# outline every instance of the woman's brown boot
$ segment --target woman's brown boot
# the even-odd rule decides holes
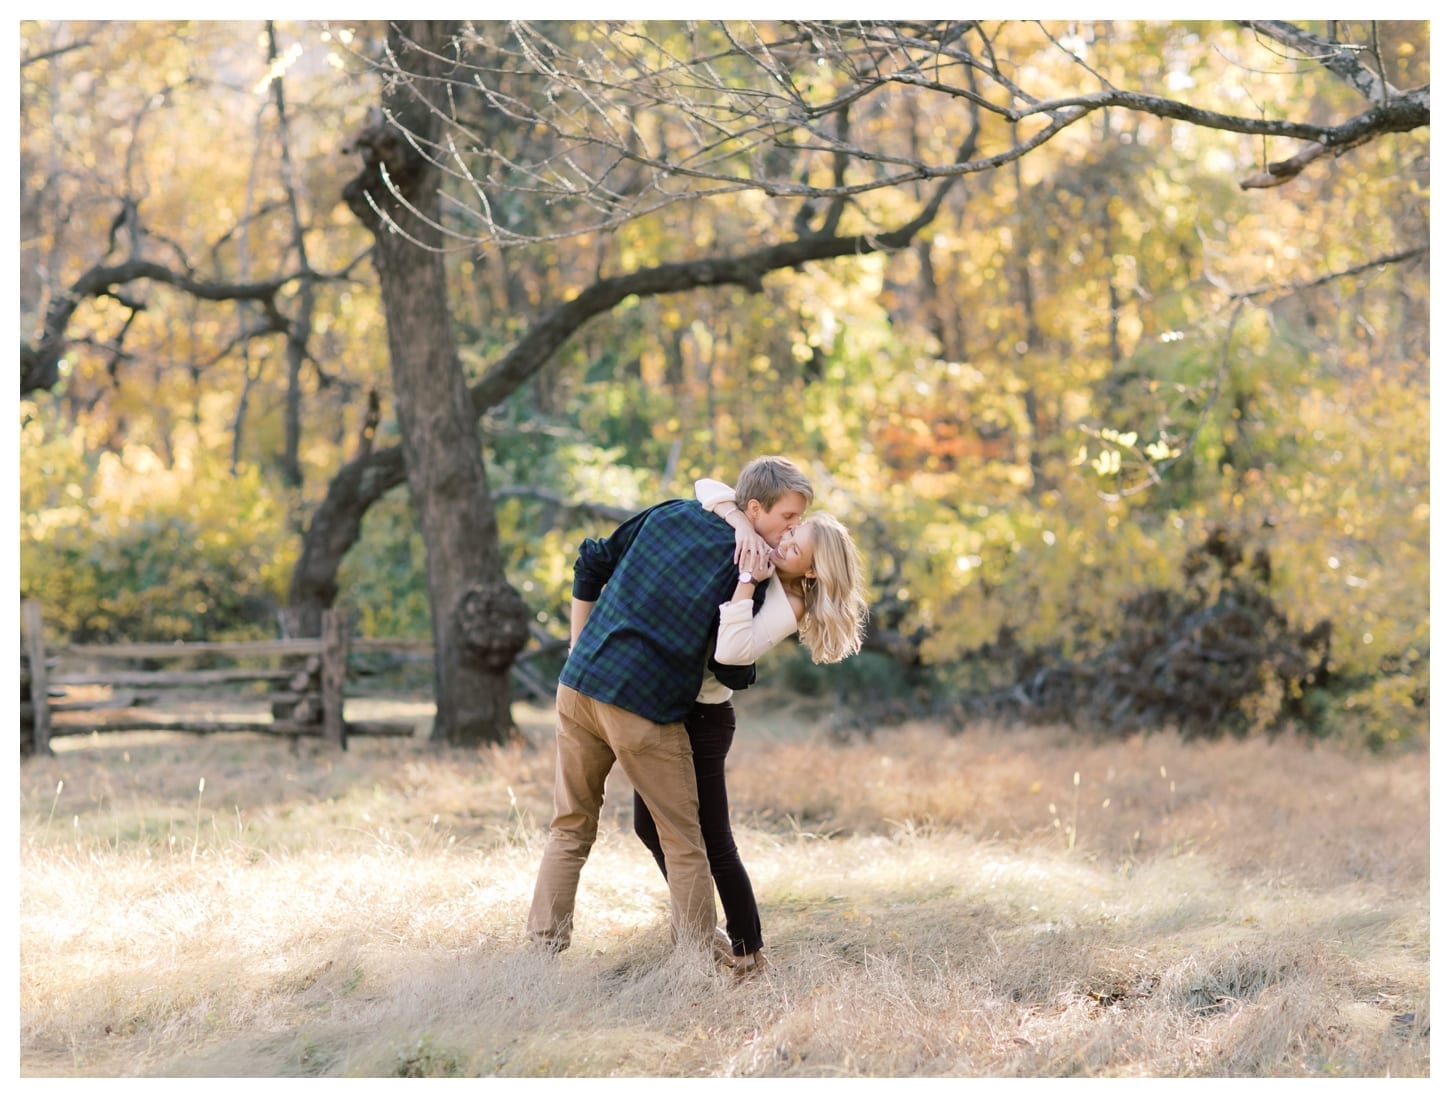
[[[736,979],[745,979],[760,975],[770,967],[762,950],[758,950],[753,953],[735,957],[732,973]]]

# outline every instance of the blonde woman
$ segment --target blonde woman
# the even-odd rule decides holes
[[[774,550],[758,537],[732,487],[717,481],[701,480],[695,486],[700,505],[724,517],[735,528],[741,572],[733,598],[722,605],[714,660],[725,666],[747,666],[784,639],[797,632],[816,663],[837,663],[860,650],[867,615],[861,555],[841,522],[826,513],[813,514],[784,532]],[[741,976],[759,972],[765,965],[759,914],[749,877],[740,859],[730,824],[724,766],[736,726],[731,690],[707,670],[699,695],[684,722],[693,753],[700,807],[700,820],[710,867],[726,917],[726,932],[717,931],[717,949]],[[664,855],[653,820],[641,797],[634,796],[635,831],[665,872]]]

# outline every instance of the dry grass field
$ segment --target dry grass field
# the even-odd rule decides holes
[[[600,841],[584,873],[574,948],[552,960],[526,950],[521,933],[547,821],[553,768],[549,712],[516,707],[534,746],[451,752],[411,741],[356,740],[344,754],[251,736],[201,738],[132,734],[61,741],[55,757],[25,760],[19,768],[19,1048],[21,1077],[1205,1077],[1429,1077],[1430,779],[1426,753],[1377,758],[1288,740],[1186,744],[1169,735],[1092,744],[1053,730],[894,728],[842,744],[825,735],[809,707],[782,708],[763,693],[746,703],[730,771],[737,837],[761,902],[771,972],[737,984],[702,956],[670,950],[664,883],[628,827],[628,786],[612,781]]]

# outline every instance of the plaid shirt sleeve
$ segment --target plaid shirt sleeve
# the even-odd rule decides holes
[[[596,602],[619,562],[655,508],[651,507],[626,520],[606,539],[588,538],[581,543],[574,567],[573,598],[588,602]]]

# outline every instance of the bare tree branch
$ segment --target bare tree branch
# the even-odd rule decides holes
[[[282,290],[304,276],[324,280],[345,279],[357,259],[340,273],[295,272],[262,281],[244,282],[213,282],[150,260],[131,259],[112,265],[99,264],[89,269],[51,302],[40,337],[34,344],[22,341],[20,349],[21,370],[20,395],[53,388],[59,378],[59,362],[70,342],[66,332],[78,308],[87,300],[116,295],[116,287],[140,281],[148,281],[171,286],[199,300],[216,302],[247,301],[259,303],[270,313],[276,312],[275,299]],[[268,332],[284,331],[274,315],[261,330]]]
[[[1427,244],[1376,257],[1343,269],[1336,270],[1306,281],[1280,284],[1271,284],[1247,290],[1229,293],[1230,300],[1251,299],[1267,296],[1285,297],[1369,271],[1428,257],[1431,250]]]
[[[19,65],[22,70],[30,66],[54,59],[74,51],[88,48],[93,44],[99,33],[109,26],[109,21],[104,21],[97,24],[90,35],[78,41],[61,46],[22,58]]]
[[[1092,92],[1037,98],[996,60],[990,34],[977,22],[887,21],[802,21],[779,24],[717,21],[664,24],[660,35],[643,23],[613,24],[579,42],[553,40],[554,24],[510,23],[507,36],[470,25],[452,45],[457,54],[447,94],[433,99],[451,105],[438,148],[417,147],[474,198],[473,208],[453,207],[463,221],[443,231],[458,243],[484,241],[504,245],[598,231],[678,201],[752,190],[774,197],[836,202],[917,182],[987,172],[1020,159],[1088,116],[1116,109],[1212,129],[1303,142],[1305,147],[1243,180],[1242,187],[1277,186],[1319,160],[1386,134],[1416,129],[1429,123],[1428,87],[1401,94],[1361,62],[1358,51],[1280,21],[1246,23],[1256,35],[1302,53],[1360,90],[1372,107],[1358,116],[1331,122],[1216,111],[1145,89],[1113,88],[1100,70],[1074,54],[1074,62],[1100,86]],[[899,118],[903,96],[956,100],[1009,126],[1034,122],[984,156],[935,157],[917,152],[893,125],[877,126],[865,142],[843,124],[847,113]],[[546,233],[521,232],[500,217],[497,196],[504,189],[589,213]],[[532,153],[506,152],[463,107],[470,103],[549,139]],[[632,189],[610,185],[625,163],[645,173]],[[395,83],[416,78],[387,57],[381,75]],[[489,168],[474,171],[481,153]],[[1042,27],[1048,43],[1064,48]]]
[[[560,510],[585,513],[594,518],[618,524],[635,515],[635,510],[597,502],[569,500],[558,493],[536,486],[507,486],[492,489],[495,499],[510,498],[526,498],[546,503]]]
[[[826,259],[896,250],[907,245],[919,230],[931,221],[941,201],[941,191],[916,218],[897,229],[876,236],[826,237],[815,236],[766,247],[750,253],[665,264],[598,281],[569,301],[553,309],[530,328],[529,332],[472,387],[473,407],[481,413],[507,396],[543,365],[555,350],[588,320],[610,309],[629,296],[650,296],[711,286],[738,285],[752,292],[761,292],[766,273]]]
[[[1384,80],[1382,75],[1366,67],[1359,59],[1360,49],[1314,35],[1288,22],[1275,20],[1271,21],[1249,21],[1243,24],[1256,32],[1296,51],[1304,58],[1318,63],[1353,87],[1372,104],[1383,105],[1393,99],[1402,98],[1402,93]]]

